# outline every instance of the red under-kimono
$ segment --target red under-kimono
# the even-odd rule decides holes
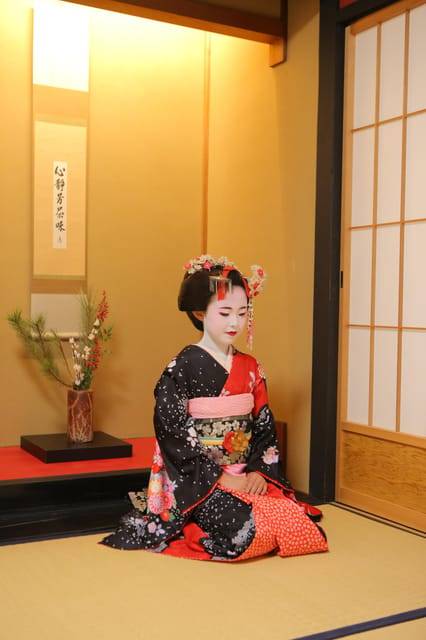
[[[166,367],[155,389],[156,403],[154,417],[156,445],[147,495],[135,494],[133,501],[135,508],[123,517],[117,530],[102,541],[105,545],[121,549],[144,549],[187,558],[227,561],[241,560],[269,553],[287,556],[327,551],[327,543],[323,532],[313,520],[320,520],[321,514],[317,509],[297,502],[290,484],[282,474],[273,417],[268,405],[265,381],[262,371],[255,359],[234,349],[230,372],[208,352],[198,345],[189,345]],[[223,488],[217,482],[224,471],[237,475],[253,472],[261,474],[267,480],[267,495],[258,496]]]

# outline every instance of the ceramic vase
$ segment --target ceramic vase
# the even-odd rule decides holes
[[[69,441],[73,443],[86,443],[93,441],[93,392],[91,389],[85,390],[78,390],[70,389],[68,392],[68,415],[67,436]]]

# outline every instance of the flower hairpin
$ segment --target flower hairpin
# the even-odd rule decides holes
[[[251,265],[252,276],[247,279],[249,293],[248,302],[247,325],[247,330],[246,345],[252,350],[253,346],[254,324],[254,313],[253,298],[262,292],[267,275],[260,265]]]
[[[264,284],[268,276],[260,265],[251,265],[252,276],[248,280],[248,286],[252,297],[256,296],[263,290]]]
[[[223,267],[227,266],[232,267],[238,271],[239,271],[235,264],[228,260],[227,256],[223,256],[219,258],[215,258],[207,254],[203,254],[185,263],[183,267],[188,274],[192,274],[196,272],[204,269],[210,271],[212,268],[220,266]]]

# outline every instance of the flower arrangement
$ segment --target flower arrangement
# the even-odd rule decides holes
[[[34,319],[27,320],[22,317],[22,312],[18,310],[8,316],[8,321],[17,334],[30,356],[39,363],[43,373],[66,387],[77,390],[86,390],[90,388],[95,370],[98,368],[102,355],[112,352],[101,347],[101,343],[109,341],[112,336],[112,325],[107,328],[103,326],[109,311],[109,307],[104,290],[100,302],[96,304],[92,295],[81,293],[79,297],[81,316],[81,331],[77,338],[69,337],[70,356],[66,354],[64,341],[55,330],[46,330],[46,318],[42,313]]]

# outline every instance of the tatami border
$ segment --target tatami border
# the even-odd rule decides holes
[[[410,610],[396,614],[379,618],[342,627],[322,632],[291,639],[294,640],[332,640],[380,628],[414,620],[426,617],[426,607]]]

